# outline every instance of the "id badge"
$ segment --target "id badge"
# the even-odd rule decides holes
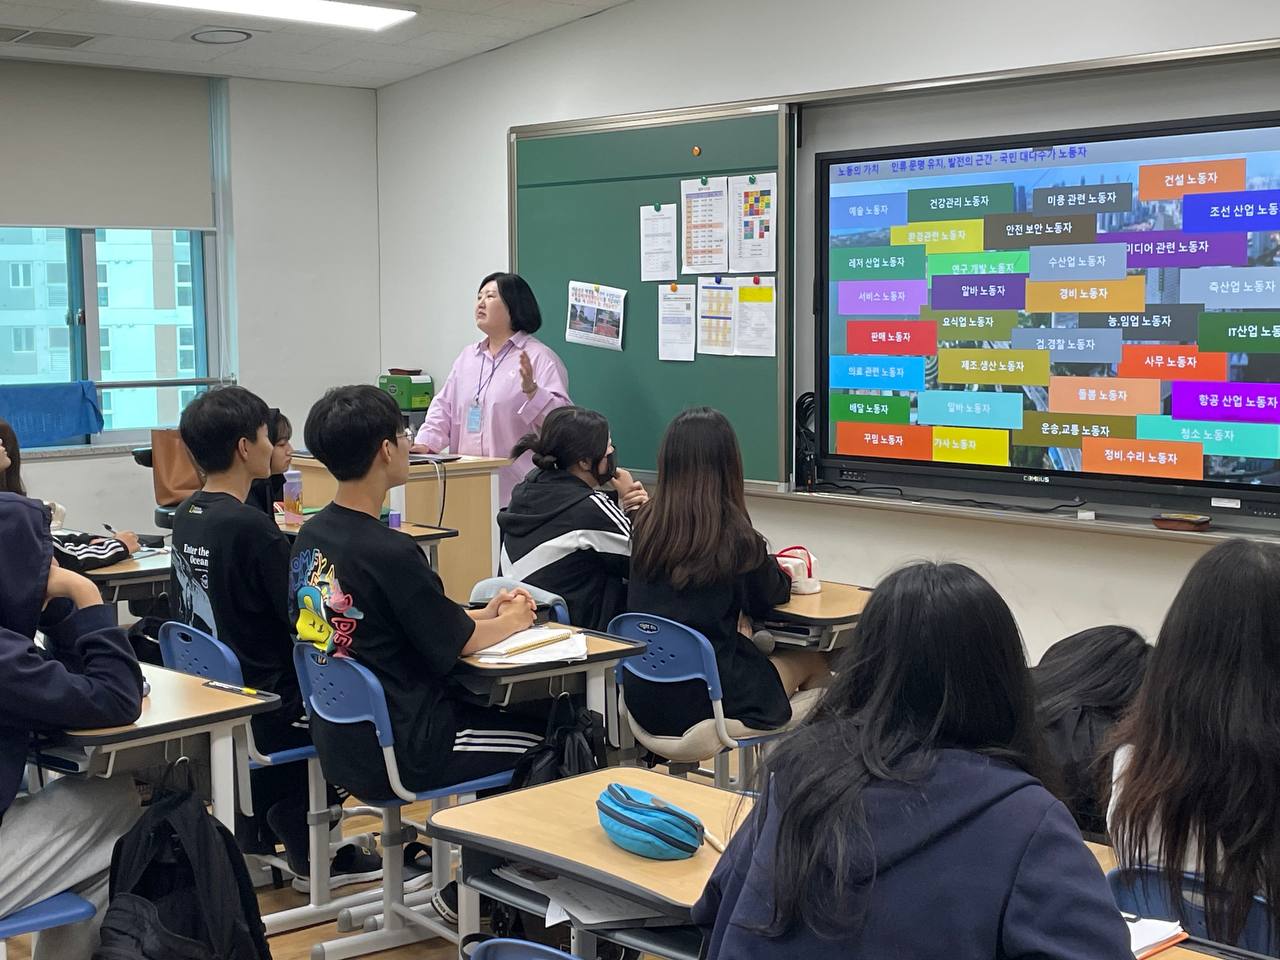
[[[477,434],[481,432],[481,419],[482,413],[480,403],[474,402],[468,406],[466,421],[466,431],[471,434]]]

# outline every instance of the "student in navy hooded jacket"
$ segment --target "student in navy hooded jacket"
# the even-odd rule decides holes
[[[107,873],[114,843],[138,817],[138,799],[131,778],[62,778],[28,795],[20,795],[26,757],[34,734],[65,729],[124,725],[137,719],[141,710],[142,676],[125,634],[90,580],[55,565],[45,506],[38,501],[8,492],[0,494],[0,693],[0,899],[0,917],[70,888],[100,909],[95,919],[41,933],[35,940],[35,959],[87,960],[96,945],[98,924],[108,891]],[[43,650],[32,641],[38,629],[45,637]]]
[[[549,413],[539,431],[524,436],[510,454],[514,459],[531,450],[535,467],[513,491],[510,504],[498,513],[497,522],[501,532],[500,575],[563,596],[573,625],[603,630],[614,616],[625,610],[631,546],[630,516],[649,500],[645,487],[617,465],[607,419],[595,411],[570,405]]]
[[[872,596],[825,697],[806,723],[770,754],[762,776],[770,788],[728,846],[693,913],[708,935],[708,960],[879,958],[940,956],[1074,960],[1131,960],[1129,935],[1097,863],[1088,851],[1069,812],[1037,779],[1040,757],[1032,687],[1015,620],[993,587],[962,565],[919,563],[890,574]]]

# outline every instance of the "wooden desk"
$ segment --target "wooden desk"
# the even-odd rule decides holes
[[[110,603],[158,596],[167,591],[171,572],[171,556],[168,548],[164,548],[163,552],[151,554],[137,559],[129,559],[90,571],[85,574],[99,589],[104,601]]]
[[[438,465],[445,480],[445,515],[440,519],[440,490],[435,464],[411,464],[406,490],[404,520],[426,525],[439,523],[458,531],[458,537],[440,545],[438,569],[450,597],[465,604],[474,583],[495,575],[498,563],[498,534],[495,520],[498,508],[498,487],[497,470],[510,461],[500,458],[463,457],[458,460]],[[304,508],[322,507],[332,500],[337,484],[325,467],[313,458],[295,455],[292,466],[302,473]]]
[[[486,871],[486,855],[536,865],[553,874],[580,881],[634,901],[658,913],[688,923],[691,911],[720,857],[708,844],[687,860],[668,861],[649,860],[623,851],[608,839],[599,824],[594,801],[608,784],[615,782],[646,790],[698,816],[709,831],[726,841],[750,811],[752,800],[731,792],[637,768],[624,767],[607,769],[438,811],[430,817],[428,829],[432,836],[460,845],[463,855],[463,885],[460,889],[459,935],[478,930],[478,897],[466,887],[469,863]]]
[[[766,625],[779,645],[807,647],[825,651],[838,648],[848,642],[853,628],[871,596],[870,588],[823,580],[821,592],[809,595],[793,595],[787,603],[775,608],[766,620]]]
[[[515,684],[551,678],[566,678],[581,674],[584,678],[587,708],[604,718],[609,741],[615,746],[627,746],[631,742],[621,729],[617,708],[616,688],[609,677],[610,670],[619,660],[642,653],[647,648],[645,643],[588,631],[580,631],[586,634],[588,654],[584,660],[550,662],[518,665],[485,663],[473,656],[463,659],[450,675],[452,679],[471,693],[488,697],[491,705],[507,705]]]
[[[51,739],[62,745],[82,748],[91,755],[98,754],[106,756],[108,776],[112,769],[115,753],[122,749],[205,733],[210,737],[211,774],[214,815],[230,829],[234,830],[235,778],[234,740],[237,730],[247,725],[251,716],[279,708],[279,696],[268,692],[243,693],[220,686],[211,686],[203,679],[152,665],[144,665],[144,674],[151,688],[149,696],[144,698],[140,717],[135,723],[117,727],[66,731]]]
[[[441,541],[457,537],[460,533],[453,529],[402,521],[400,527],[394,529],[413,539],[421,547],[433,569],[438,571],[438,545]],[[290,523],[277,516],[277,526],[288,538],[294,539],[305,523],[306,518],[300,523]]]

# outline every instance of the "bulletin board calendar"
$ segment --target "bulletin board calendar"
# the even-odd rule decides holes
[[[1280,115],[1025,139],[819,155],[818,164],[819,277],[819,399],[823,467],[873,463],[880,468],[1001,479],[1061,479],[1100,486],[1280,487]]]

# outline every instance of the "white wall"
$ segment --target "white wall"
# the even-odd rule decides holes
[[[1228,9],[1192,0],[1145,0],[1128,4],[1083,0],[1073,5],[932,2],[856,3],[845,0],[704,0],[637,0],[580,22],[378,91],[382,363],[414,363],[442,379],[459,349],[475,336],[470,315],[476,281],[507,263],[506,133],[514,125],[761,98],[846,87],[1249,40],[1280,35],[1280,7],[1262,0],[1235,0]],[[868,582],[910,557],[945,556],[970,560],[989,573],[1014,605],[1034,657],[1062,633],[1105,620],[1122,620],[1153,632],[1182,574],[1198,552],[1195,547],[1083,533],[1048,537],[1042,529],[757,500],[751,504],[758,526],[775,541],[805,542],[820,554],[830,577]],[[769,26],[772,50],[744,67],[737,43],[756,20]],[[719,30],[718,40],[706,41],[699,29]]]
[[[248,80],[230,80],[230,161],[237,274],[238,372],[241,383],[287,413],[299,438],[309,406],[328,386],[372,380],[379,367],[378,216],[376,106],[372,90]],[[125,457],[33,461],[23,466],[30,493],[67,505],[69,526],[93,530],[104,521],[123,529],[153,530],[154,499],[150,472]]]
[[[287,413],[299,438],[309,407],[328,386],[372,380],[379,369],[378,186],[375,97],[371,90],[234,79],[230,81],[230,161],[237,290],[237,331],[240,383]]]

